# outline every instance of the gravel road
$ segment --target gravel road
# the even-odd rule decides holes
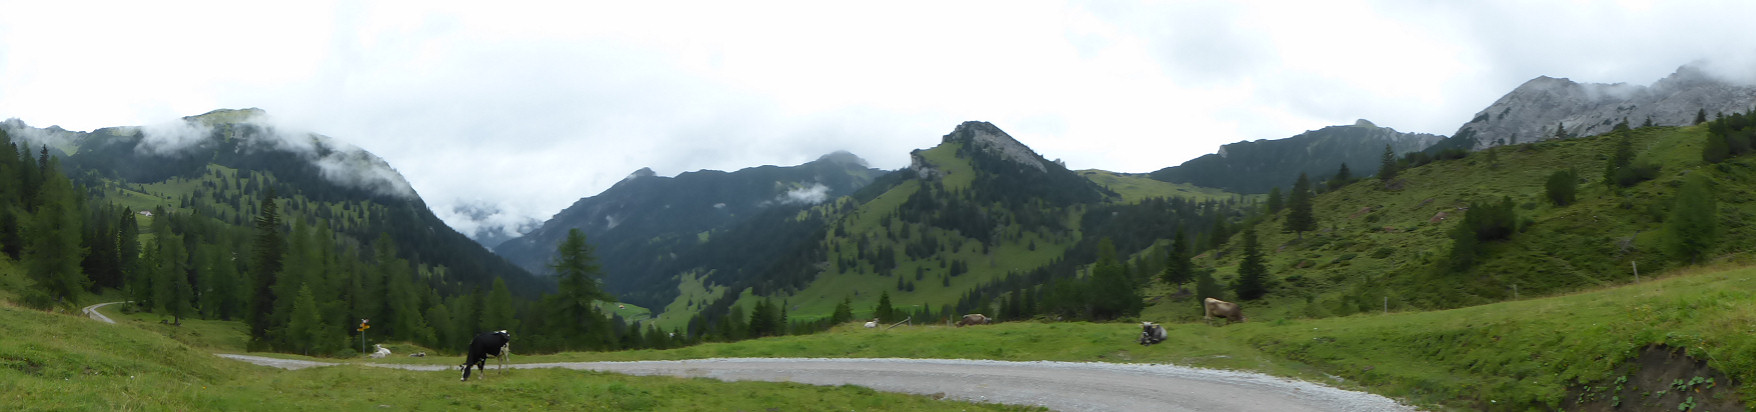
[[[737,358],[667,361],[532,363],[507,365],[513,368],[560,368],[629,374],[711,378],[720,380],[791,382],[818,385],[859,385],[882,391],[941,396],[959,400],[1041,406],[1060,411],[1413,411],[1418,410],[1381,396],[1255,373],[1193,368],[1174,365],[914,359]],[[286,369],[340,365],[341,363],[281,359],[247,355],[218,354],[226,358]],[[363,363],[367,366],[424,371],[452,370],[454,366]],[[85,312],[94,319],[114,323],[95,309],[113,302],[85,307]],[[486,380],[496,372],[491,365]]]
[[[853,384],[881,391],[943,396],[952,399],[1010,404],[1037,405],[1061,411],[1412,411],[1417,410],[1381,396],[1260,374],[1162,365],[1053,362],[1014,362],[975,360],[895,359],[739,358],[668,361],[537,363],[508,365],[513,368],[559,368],[602,371],[627,374],[709,378],[730,381],[751,380],[829,385]],[[292,369],[333,364],[238,355],[220,355],[264,365]],[[427,371],[450,370],[449,366],[374,364],[368,366]]]
[[[120,302],[113,302],[101,303],[88,306],[82,309],[82,312],[92,319],[112,324],[117,323],[100,312],[96,309],[109,305],[121,303],[126,303],[126,301],[122,301]]]

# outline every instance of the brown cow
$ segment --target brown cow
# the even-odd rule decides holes
[[[1244,322],[1245,318],[1241,310],[1241,306],[1235,303],[1223,301],[1213,298],[1208,298],[1204,299],[1205,318],[1206,321],[1211,324],[1214,317],[1217,316],[1226,319],[1226,324],[1233,322]]]
[[[966,314],[962,319],[955,323],[955,327],[961,327],[967,325],[984,325],[990,323],[991,319],[981,314]]]

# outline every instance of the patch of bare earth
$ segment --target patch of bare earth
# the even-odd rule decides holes
[[[1616,379],[1571,387],[1561,408],[1571,411],[1741,411],[1746,408],[1736,393],[1736,384],[1725,374],[1709,366],[1706,362],[1686,355],[1682,349],[1666,346],[1650,346],[1642,350],[1637,358],[1620,366]]]

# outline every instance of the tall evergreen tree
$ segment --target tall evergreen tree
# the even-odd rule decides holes
[[[1311,184],[1306,174],[1301,172],[1293,187],[1288,207],[1290,211],[1283,225],[1283,231],[1298,233],[1298,238],[1302,239],[1302,232],[1316,229],[1317,222],[1313,214],[1313,195],[1311,191]]]
[[[882,292],[878,303],[874,310],[874,316],[881,323],[887,324],[896,321],[896,314],[890,298],[887,291]]]
[[[1271,215],[1279,212],[1284,206],[1284,200],[1281,189],[1277,186],[1272,188],[1268,195],[1266,202],[1267,209],[1267,213]]]
[[[601,348],[607,346],[607,324],[593,303],[597,301],[613,301],[612,297],[602,292],[597,279],[601,274],[591,247],[582,231],[573,228],[558,246],[556,258],[550,266],[558,278],[558,293],[554,296],[552,309],[559,324],[556,332],[566,340],[588,347]],[[741,323],[737,318],[730,321]]]
[[[1259,299],[1267,293],[1267,272],[1254,227],[1244,230],[1243,237],[1243,256],[1238,271],[1239,277],[1234,290],[1240,300],[1252,300]]]
[[[1693,121],[1693,125],[1698,125],[1703,123],[1707,121],[1706,113],[1704,108],[1699,109]]]
[[[54,160],[50,159],[44,171],[47,175],[44,179],[37,199],[40,203],[26,228],[27,238],[25,242],[23,261],[27,273],[42,289],[49,304],[74,304],[90,282],[80,268],[87,250],[81,243],[83,213],[70,180],[61,176],[56,169]]]
[[[1179,227],[1173,238],[1167,253],[1167,264],[1160,278],[1167,284],[1171,285],[1180,290],[1183,284],[1191,280],[1193,273],[1193,266],[1191,260],[1191,251],[1183,227]]]
[[[285,248],[284,239],[280,231],[280,221],[275,190],[271,186],[262,199],[259,213],[255,221],[255,237],[252,246],[252,273],[255,293],[251,305],[252,310],[247,311],[246,323],[250,326],[251,349],[265,348],[270,342],[269,330],[271,326],[269,320],[275,308],[274,284],[282,266],[282,254]]]
[[[1396,172],[1401,172],[1401,170],[1396,170],[1396,153],[1389,144],[1385,144],[1384,149],[1384,156],[1378,160],[1378,181],[1383,181],[1388,182],[1392,179],[1396,179]]]
[[[491,290],[487,296],[482,318],[483,330],[519,330],[520,325],[515,312],[513,298],[503,278],[495,278]]]
[[[1139,294],[1139,289],[1132,280],[1132,276],[1127,273],[1127,266],[1118,259],[1113,241],[1107,237],[1099,241],[1098,247],[1099,259],[1093,266],[1089,283],[1091,316],[1096,320],[1108,320],[1138,315],[1144,304]]]
[[[293,300],[291,316],[285,334],[289,348],[309,356],[318,345],[318,341],[323,335],[324,326],[318,310],[316,301],[309,287],[302,284]]]

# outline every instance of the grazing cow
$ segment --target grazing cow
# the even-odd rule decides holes
[[[418,353],[411,354],[408,356],[413,357],[425,357],[427,353],[423,352],[416,352]]]
[[[876,318],[873,320],[865,323],[864,326],[866,328],[876,328],[878,325],[878,319]]]
[[[1139,343],[1143,345],[1152,345],[1166,340],[1168,336],[1164,328],[1160,325],[1150,322],[1142,322],[1142,331]]]
[[[967,325],[983,325],[991,323],[991,319],[981,314],[967,314],[954,325],[960,327]]]
[[[1241,310],[1241,306],[1235,303],[1220,300],[1212,298],[1205,298],[1204,303],[1205,314],[1204,319],[1211,324],[1213,318],[1217,316],[1226,319],[1226,325],[1235,322],[1243,322],[1246,320]]]
[[[384,347],[380,344],[373,344],[376,350],[368,356],[371,358],[378,359],[384,358],[390,355],[391,351]]]
[[[470,345],[466,361],[462,366],[463,381],[467,381],[472,366],[485,375],[485,363],[489,357],[501,357],[504,350],[509,349],[510,336],[508,331],[503,330],[477,335]]]

